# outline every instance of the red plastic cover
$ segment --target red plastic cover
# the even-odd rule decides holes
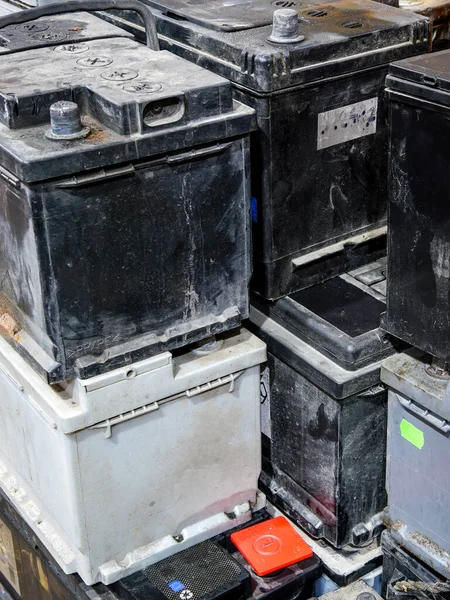
[[[288,566],[311,557],[314,554],[312,550],[284,517],[280,516],[231,534],[231,541],[245,558],[257,575],[264,576]]]

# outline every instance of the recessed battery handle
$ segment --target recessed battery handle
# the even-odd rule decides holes
[[[131,10],[137,12],[143,19],[146,35],[146,45],[153,50],[159,50],[155,19],[149,7],[145,5],[137,0],[70,0],[66,2],[51,4],[14,13],[0,18],[0,29],[10,25],[16,25],[35,20],[42,17],[73,12],[85,11],[122,10]]]

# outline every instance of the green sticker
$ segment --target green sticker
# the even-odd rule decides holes
[[[422,449],[424,445],[424,435],[422,431],[404,419],[403,418],[400,424],[400,428],[401,436],[412,444],[419,449]]]

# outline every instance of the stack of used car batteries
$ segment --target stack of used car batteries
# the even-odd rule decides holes
[[[74,16],[41,16],[64,11],[61,5],[5,20],[0,51],[0,164],[1,222],[0,374],[1,382],[0,485],[22,518],[36,533],[66,573],[77,571],[86,583],[117,583],[122,597],[135,599],[142,585],[173,600],[200,597],[210,581],[192,591],[185,581],[191,564],[212,559],[223,565],[220,543],[206,539],[242,525],[263,503],[256,486],[260,470],[259,365],[269,357],[261,380],[263,415],[263,459],[260,485],[272,503],[328,551],[372,557],[359,574],[377,567],[382,552],[364,552],[376,542],[384,524],[387,394],[380,377],[381,362],[387,358],[384,382],[393,387],[411,376],[410,354],[396,354],[412,344],[434,355],[425,372],[432,380],[426,401],[400,390],[401,408],[447,434],[447,413],[434,407],[447,385],[449,277],[447,209],[442,186],[447,180],[445,160],[437,160],[431,184],[429,157],[445,146],[448,73],[439,61],[418,56],[431,49],[430,21],[424,16],[368,0],[246,1],[152,0],[123,2],[93,0],[85,4],[122,29],[82,40]],[[298,561],[264,567],[284,546],[278,533],[248,531],[224,543],[242,571],[232,570],[242,597],[288,597],[289,582],[310,569],[276,573]],[[390,482],[388,519],[396,525],[396,541],[410,549],[400,511]],[[421,429],[401,413],[401,438],[422,451]],[[412,149],[428,141],[428,129],[421,129],[425,107],[434,137],[426,156]],[[388,306],[386,320],[386,212],[390,193]],[[390,182],[388,178],[388,102],[392,117]],[[249,311],[250,233],[253,241],[252,297]],[[390,74],[391,96],[384,95],[389,63],[401,60]],[[250,315],[251,329],[263,342],[239,325]],[[442,194],[434,204],[417,193]],[[447,548],[424,528],[418,533]],[[408,319],[418,313],[417,336]],[[246,546],[250,542],[258,557],[250,559]],[[360,583],[350,592],[365,597]],[[426,485],[410,477],[405,485]]]
[[[407,59],[391,65],[387,84],[390,107],[389,230],[388,260],[389,276],[385,328],[414,347],[411,351],[388,359],[382,368],[382,378],[389,388],[388,421],[388,453],[387,472],[388,506],[385,517],[390,530],[384,534],[383,545],[386,566],[384,584],[388,598],[448,598],[450,573],[450,523],[446,509],[450,498],[450,484],[446,474],[450,450],[450,380],[449,373],[450,351],[450,214],[447,199],[448,194],[450,153],[448,147],[450,99],[450,51],[446,50],[426,57]]]
[[[77,572],[86,584],[108,583],[249,520],[263,502],[257,486],[260,469],[260,364],[266,360],[265,345],[240,325],[248,315],[248,287],[250,274],[249,133],[254,127],[254,110],[233,99],[229,81],[159,48],[151,10],[135,1],[123,5],[138,10],[145,22],[147,47],[122,30],[84,12],[62,15],[63,7],[24,11],[0,20],[0,331],[0,488],[66,574]],[[89,8],[110,8],[118,2],[85,2]]]
[[[258,130],[251,137],[252,206],[254,266],[251,317],[253,330],[269,345],[268,370],[262,378],[265,440],[261,486],[272,502],[312,536],[323,539],[336,548],[365,546],[380,533],[385,504],[386,392],[380,381],[380,362],[403,346],[380,329],[380,316],[385,310],[386,276],[385,250],[387,194],[387,103],[384,91],[389,62],[427,52],[430,48],[429,21],[420,15],[367,0],[345,0],[280,4],[261,0],[246,2],[199,2],[195,0],[147,0],[154,10],[161,46],[232,81],[236,99],[256,109]],[[139,36],[139,22],[128,13],[108,17]]]

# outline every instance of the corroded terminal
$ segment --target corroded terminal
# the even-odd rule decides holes
[[[50,121],[51,129],[45,134],[49,139],[62,140],[79,139],[87,136],[90,132],[90,128],[82,125],[78,104],[68,101],[58,101],[50,106]]]
[[[272,42],[279,43],[289,43],[300,42],[306,39],[304,35],[299,34],[299,27],[297,11],[293,9],[277,9],[273,15],[273,22],[272,33],[267,39]]]

